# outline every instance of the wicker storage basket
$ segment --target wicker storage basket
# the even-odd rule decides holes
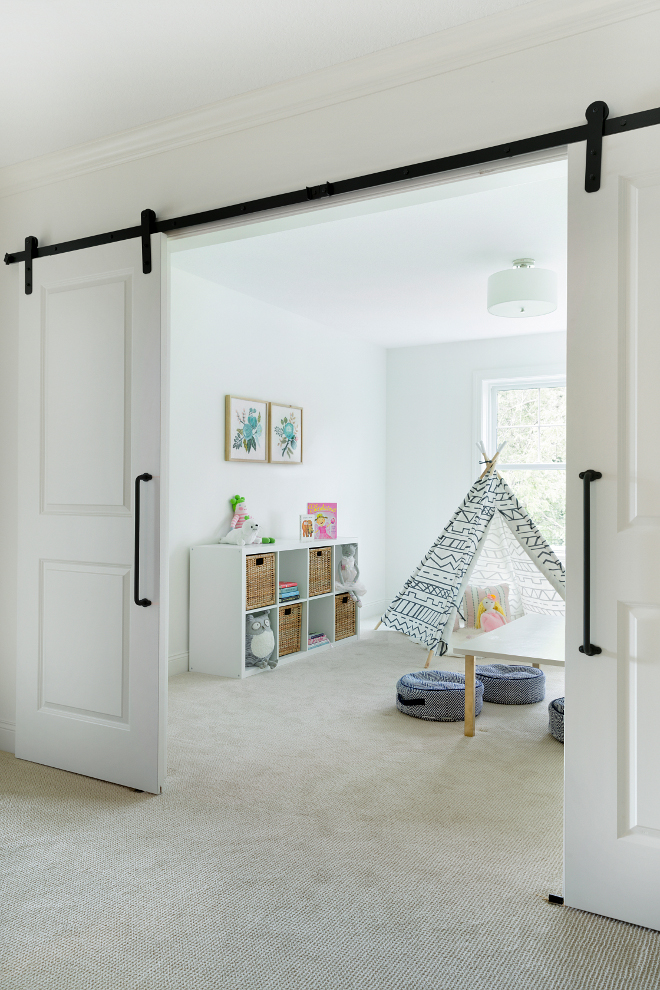
[[[275,557],[274,553],[259,555],[246,555],[246,609],[250,610],[256,608],[276,604]]]
[[[356,604],[349,594],[340,594],[335,596],[335,641],[355,635],[356,621],[355,610]]]
[[[298,652],[301,647],[301,628],[302,604],[293,605],[281,606],[279,610],[279,648],[278,653],[279,657]]]
[[[309,597],[330,593],[332,590],[332,547],[325,547],[317,549],[310,546],[309,551]]]

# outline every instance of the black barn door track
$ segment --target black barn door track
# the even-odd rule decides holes
[[[4,254],[5,265],[25,261],[25,294],[32,293],[32,276],[34,260],[134,238],[142,238],[143,274],[151,273],[151,234],[191,228],[298,205],[321,199],[411,180],[477,165],[495,162],[586,140],[585,191],[591,193],[599,191],[604,137],[622,132],[660,124],[660,107],[610,119],[608,105],[598,100],[587,108],[585,124],[505,144],[319,185],[281,194],[170,219],[158,220],[153,210],[143,209],[139,224],[118,230],[51,245],[39,247],[36,236],[26,237],[24,251]]]

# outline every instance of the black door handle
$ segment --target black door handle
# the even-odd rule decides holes
[[[144,473],[136,477],[135,482],[135,541],[134,564],[134,601],[136,605],[147,607],[153,603],[146,598],[140,599],[139,592],[139,572],[140,550],[140,482],[152,480],[152,475],[148,473]]]
[[[601,648],[591,643],[590,622],[590,565],[591,561],[590,542],[590,488],[591,482],[602,478],[602,473],[594,470],[589,469],[580,473],[579,477],[583,480],[583,553],[584,557],[583,566],[583,645],[579,646],[579,651],[589,656],[597,655],[602,652]]]

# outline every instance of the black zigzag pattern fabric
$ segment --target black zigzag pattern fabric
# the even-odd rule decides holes
[[[475,483],[464,501],[385,613],[382,620],[387,628],[401,632],[430,649],[438,648],[449,618],[453,617],[463,579],[474,559],[494,513],[494,493],[498,486],[498,476],[493,473]]]
[[[382,617],[382,623],[389,629],[401,632],[430,649],[444,651],[449,640],[455,612],[474,566],[488,540],[490,524],[495,516],[499,516],[512,536],[515,550],[511,573],[520,604],[518,615],[528,611],[553,611],[552,604],[556,592],[563,601],[565,594],[565,579],[563,566],[505,482],[496,472],[491,473],[476,481],[462,504]],[[539,570],[545,579],[535,584]]]
[[[432,670],[424,670],[402,676],[396,684],[396,705],[400,712],[413,717],[439,721],[464,721],[465,695],[465,676],[456,672]],[[475,683],[475,716],[479,715],[483,706],[484,685],[478,678]]]
[[[509,597],[512,616],[516,618],[530,612],[552,615],[563,615],[565,594],[563,566],[517,501],[509,489],[507,496],[518,504],[510,503],[505,511],[496,512],[471,577],[471,583],[484,587],[505,583],[509,585]]]
[[[560,742],[564,744],[564,712],[565,698],[561,697],[550,702],[549,707],[549,730],[552,736]]]
[[[499,477],[499,485],[495,497],[495,505],[501,516],[519,544],[533,562],[563,599],[565,599],[565,574],[563,565],[535,525],[525,509],[503,479]]]
[[[545,698],[545,675],[540,669],[529,666],[519,665],[489,664],[487,665],[476,665],[475,670],[477,677],[484,683],[484,701],[491,703],[509,705],[522,705],[538,703]]]

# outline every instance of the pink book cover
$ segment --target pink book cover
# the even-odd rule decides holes
[[[307,513],[313,516],[313,525],[314,529],[313,536],[314,540],[337,539],[337,503],[321,502],[309,502],[307,508]]]

